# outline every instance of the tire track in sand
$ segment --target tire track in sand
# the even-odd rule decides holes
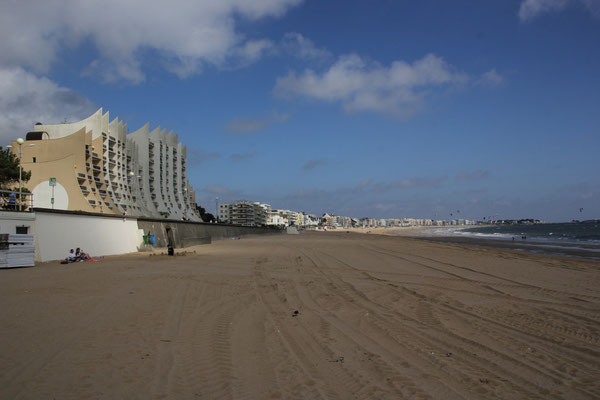
[[[527,398],[547,398],[551,393],[543,386],[532,386],[531,380],[524,379],[522,375],[514,372],[514,368],[518,367],[521,372],[531,371],[531,366],[524,364],[515,358],[462,336],[457,335],[450,331],[442,329],[423,329],[422,323],[414,318],[385,306],[371,301],[365,294],[346,281],[338,278],[336,274],[329,271],[330,262],[318,262],[311,259],[315,267],[335,281],[338,288],[343,289],[348,292],[345,296],[351,301],[362,300],[362,305],[366,310],[370,310],[372,324],[379,327],[400,342],[420,343],[419,348],[429,348],[434,354],[444,354],[452,348],[454,355],[452,361],[455,368],[445,370],[449,373],[459,374],[454,378],[465,383],[471,381],[474,388],[480,386],[478,396],[486,392],[488,397],[494,393],[486,390],[475,382],[478,376],[488,376],[490,382],[502,383],[511,392],[512,396]],[[537,369],[537,381],[543,376],[546,381],[553,382],[553,377]],[[471,354],[474,348],[480,357],[460,357],[456,354]],[[513,371],[499,367],[506,362],[513,364]],[[396,323],[400,322],[402,326],[402,332],[399,337]],[[319,250],[312,250],[312,252],[331,256]],[[402,319],[391,324],[398,316]],[[348,263],[338,260],[343,265]],[[418,296],[420,300],[424,296]]]
[[[154,385],[151,392],[153,398],[166,398],[168,394],[167,390],[172,377],[174,362],[173,346],[170,339],[161,339],[157,349],[158,352],[155,367]],[[165,320],[164,328],[161,333],[162,338],[177,338],[179,334],[184,306],[190,283],[180,279],[173,291],[172,297]],[[169,340],[168,342],[161,340]]]

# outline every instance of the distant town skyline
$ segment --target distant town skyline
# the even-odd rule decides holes
[[[100,107],[111,109],[111,115],[127,121],[131,133],[147,122],[173,132],[187,149],[189,182],[197,189],[197,202],[214,214],[216,196],[224,203],[243,199],[318,215],[326,212],[356,217],[452,219],[459,211],[461,218],[479,220],[493,215],[500,219],[534,218],[549,221],[600,219],[600,185],[598,155],[600,148],[600,2],[595,0],[424,1],[353,1],[273,0],[202,2],[106,1],[94,8],[75,0],[0,3],[0,146],[30,132],[36,122],[50,124],[83,119]]]

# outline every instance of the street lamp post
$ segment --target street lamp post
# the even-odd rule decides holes
[[[218,213],[218,197],[216,197],[215,200],[215,208],[216,206],[215,211],[216,215],[215,217],[217,224],[219,220]]]
[[[131,213],[133,216],[133,195],[134,193],[133,186],[135,183],[134,176],[135,178],[135,173],[132,171],[130,171],[128,175],[129,175],[129,192],[131,193],[130,198],[130,203]]]
[[[187,205],[189,200],[188,197],[187,191],[187,187],[184,187],[183,190],[184,202],[184,206],[186,206]],[[185,208],[184,213],[184,217],[188,218],[187,215],[190,215],[191,218],[191,214],[188,214],[189,205]]]
[[[22,144],[24,143],[24,139],[19,137],[16,141],[19,146],[19,211],[22,211],[22,194],[21,196],[22,188]]]
[[[130,205],[133,216],[134,204],[138,202],[138,199],[136,193],[136,182],[141,176],[136,174],[134,171],[130,171],[128,175],[129,175],[130,181],[130,190],[131,194],[130,199]],[[133,198],[135,194],[136,199],[135,202]],[[139,194],[141,194],[141,190],[142,189],[138,190]]]

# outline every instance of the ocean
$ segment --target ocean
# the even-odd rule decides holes
[[[451,238],[462,238],[461,243],[468,239],[475,244],[481,244],[491,241],[497,241],[498,245],[523,251],[595,259],[600,259],[600,222],[583,222],[581,223],[553,223],[526,225],[494,225],[437,229],[433,230],[434,234]]]
[[[547,224],[521,225],[500,225],[476,227],[470,227],[462,230],[463,233],[484,237],[502,239],[506,240],[519,239],[524,235],[528,240],[545,242],[583,244],[596,244],[600,245],[600,223],[549,223]]]

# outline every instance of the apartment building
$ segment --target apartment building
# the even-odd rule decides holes
[[[223,223],[243,225],[246,226],[265,226],[267,223],[267,209],[271,209],[269,205],[258,203],[260,202],[251,202],[243,200],[240,200],[233,203],[229,203],[219,204],[218,213],[218,220]]]
[[[11,143],[13,152],[22,154],[21,161],[24,169],[32,172],[31,179],[24,186],[32,192],[34,207],[62,209],[112,214],[199,220],[194,210],[196,205],[191,201],[195,196],[186,176],[185,146],[178,142],[177,136],[157,128],[150,132],[147,124],[133,133],[127,134],[127,125],[118,119],[109,120],[109,112],[104,113],[102,108],[86,119],[72,123],[50,124],[36,124],[32,132],[27,133],[25,142],[20,145],[15,141]]]

